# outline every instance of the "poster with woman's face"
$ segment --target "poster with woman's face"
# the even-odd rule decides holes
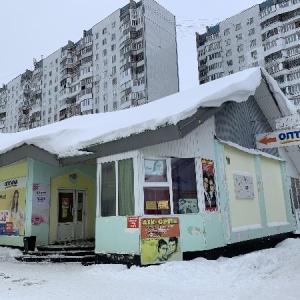
[[[145,159],[144,161],[145,175],[145,182],[165,182],[167,181],[166,168],[166,160],[164,159],[156,159],[158,160],[152,159]]]
[[[0,213],[1,217],[0,226],[0,235],[15,236],[25,236],[25,211],[26,181],[26,177],[22,177],[20,178],[16,178],[4,181],[0,181]]]

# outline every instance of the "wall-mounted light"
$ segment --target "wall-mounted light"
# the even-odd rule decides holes
[[[77,174],[75,173],[73,173],[69,175],[69,178],[70,182],[75,183],[77,180]]]

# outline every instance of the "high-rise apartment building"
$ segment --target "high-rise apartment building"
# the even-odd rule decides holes
[[[75,115],[106,112],[128,108],[159,99],[179,91],[178,63],[175,16],[153,0],[142,0],[138,2],[131,0],[128,4],[113,13],[88,30],[84,30],[82,38],[77,42],[68,41],[67,45],[59,49],[47,57],[34,62],[34,70],[28,70],[0,88],[0,132],[16,132],[55,122]]]
[[[208,28],[206,33],[202,34],[196,34],[199,82],[201,84],[239,71],[251,67],[262,66],[269,72],[278,83],[281,89],[287,97],[300,109],[300,0],[267,0],[223,21],[216,25]]]

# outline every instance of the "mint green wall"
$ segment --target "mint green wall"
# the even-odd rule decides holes
[[[88,166],[81,164],[72,165],[64,167],[55,167],[42,162],[31,159],[28,159],[28,174],[27,191],[26,212],[27,216],[26,220],[28,224],[26,224],[28,230],[26,235],[33,235],[37,236],[37,244],[48,244],[49,240],[49,224],[45,225],[31,225],[32,203],[32,188],[34,183],[46,184],[50,185],[52,177],[56,177],[70,172],[79,172],[83,174],[87,177],[96,181],[96,166]],[[96,184],[94,184],[94,193],[96,196]],[[94,211],[96,211],[96,201],[94,201]]]
[[[221,247],[225,245],[223,237],[222,224],[222,219],[221,214],[215,213],[210,215],[201,214],[197,215],[182,215],[178,216],[180,219],[181,247],[182,251],[193,251],[206,250],[218,247]],[[118,217],[100,217],[96,218],[96,242],[95,249],[96,253],[101,253],[134,254],[140,254],[140,229],[127,229],[127,217]]]
[[[228,176],[225,149],[224,144],[215,139],[214,145],[215,147],[215,169],[216,181],[218,189],[219,211],[210,213],[204,212],[198,214],[176,215],[180,220],[180,228],[181,248],[183,252],[187,252],[207,250],[225,246],[225,245],[248,240],[289,232],[293,230],[293,224],[287,184],[286,183],[285,163],[281,162],[281,172],[288,223],[280,223],[276,226],[268,227],[265,204],[264,188],[260,155],[252,154],[246,154],[253,156],[253,175],[258,187],[256,192],[258,204],[257,215],[254,217],[262,221],[258,224],[249,225],[238,231],[232,230],[231,213],[229,202]],[[140,229],[126,230],[127,222],[126,217],[96,217],[96,253],[136,254],[140,254]],[[237,151],[243,151],[233,148]],[[230,158],[235,160],[235,157]]]
[[[106,253],[129,254],[140,254],[140,247],[139,243],[140,239],[140,233],[139,229],[127,229],[127,218],[118,216],[116,217],[100,217],[96,218],[96,225],[95,252],[97,253],[102,252]]]

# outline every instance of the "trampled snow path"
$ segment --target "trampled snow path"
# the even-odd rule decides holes
[[[129,269],[122,265],[101,265],[83,266],[79,264],[21,263],[14,260],[11,256],[17,255],[18,251],[0,247],[0,299],[93,299],[213,299],[239,299],[243,300],[250,299],[277,300],[300,299],[300,239],[288,239],[280,244],[275,248],[251,253],[232,258],[221,258],[215,261],[209,261],[202,258],[198,258],[192,261],[172,262],[162,265],[143,268],[135,267]]]

